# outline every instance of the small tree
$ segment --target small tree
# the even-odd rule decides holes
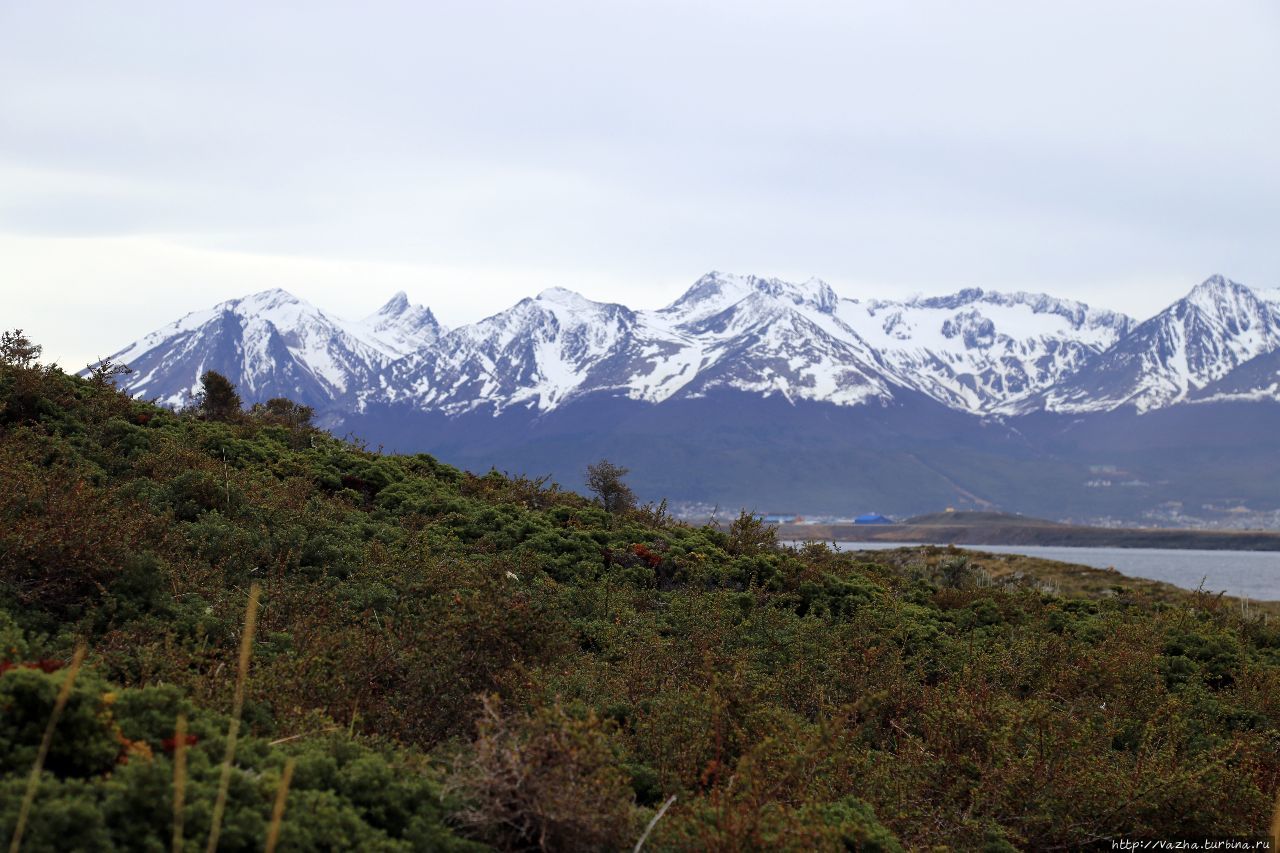
[[[967,556],[959,555],[944,559],[940,565],[941,579],[944,586],[953,589],[961,589],[972,585],[975,580],[975,571]]]
[[[740,555],[753,555],[773,549],[777,545],[776,528],[765,523],[762,518],[748,511],[744,508],[737,519],[730,524],[727,533],[729,540],[728,549],[731,554]]]
[[[596,496],[607,512],[615,514],[635,509],[636,499],[634,492],[623,480],[629,469],[615,465],[606,459],[587,466],[587,489]]]
[[[42,352],[42,347],[32,342],[20,328],[0,333],[0,365],[27,368],[35,366]]]
[[[125,364],[113,362],[109,357],[87,365],[90,381],[99,386],[103,386],[111,382],[117,377],[132,374],[133,370]]]
[[[251,410],[252,415],[265,423],[284,426],[297,430],[305,429],[311,426],[315,411],[312,407],[300,404],[283,397],[277,397],[262,403],[254,404]]]
[[[223,421],[234,420],[240,416],[242,409],[242,403],[234,385],[228,378],[217,372],[211,370],[205,372],[200,378],[201,390],[197,397],[197,404],[200,412],[206,419]]]
[[[638,829],[632,787],[612,751],[607,727],[592,713],[574,718],[558,705],[536,707],[531,714],[506,713],[495,696],[484,696],[476,739],[469,750],[459,756],[447,785],[462,804],[455,817],[502,850],[584,851],[629,849]]]

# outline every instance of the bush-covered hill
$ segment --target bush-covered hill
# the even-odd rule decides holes
[[[56,728],[26,829],[25,849],[167,850],[173,829],[175,726],[179,712],[191,719],[183,828],[188,850],[205,846],[228,728],[248,589],[259,583],[262,596],[220,850],[261,850],[286,760],[296,760],[278,849],[629,850],[672,795],[676,799],[646,839],[645,850],[1070,849],[1098,839],[1256,833],[1267,827],[1280,774],[1280,630],[1195,595],[1173,605],[1127,594],[1082,601],[1046,594],[1030,581],[990,585],[959,556],[885,566],[814,545],[781,549],[748,515],[723,530],[674,524],[659,507],[605,506],[534,479],[460,472],[427,456],[383,456],[309,428],[305,411],[282,400],[241,413],[229,389],[215,389],[201,409],[179,414],[129,400],[115,391],[105,370],[85,380],[39,364],[11,335],[0,356],[0,841],[8,837],[74,644],[84,639],[91,650]]]

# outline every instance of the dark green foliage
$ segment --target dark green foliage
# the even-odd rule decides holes
[[[243,414],[234,399],[181,415],[123,398],[107,383],[35,365],[30,343],[14,342],[0,369],[0,839],[6,836],[75,637],[87,638],[93,651],[59,725],[28,833],[28,848],[168,849],[172,764],[165,743],[181,710],[193,721],[187,841],[198,849],[208,829],[248,584],[260,582],[264,593],[222,849],[260,849],[283,760],[298,759],[280,849],[449,850],[485,843],[505,849],[627,849],[668,796],[678,797],[645,846],[651,850],[1070,849],[1095,838],[1244,834],[1268,823],[1280,767],[1280,630],[1201,595],[1170,604],[1127,592],[1081,601],[1043,592],[1033,579],[996,585],[961,554],[941,550],[919,563],[868,562],[814,543],[783,549],[759,519],[745,512],[724,530],[673,523],[661,506],[638,508],[607,489],[593,502],[540,479],[460,472],[428,456],[379,456],[312,429],[306,409],[276,400]],[[625,471],[611,465],[600,485],[616,490]]]
[[[854,797],[848,797],[823,806],[819,810],[823,824],[833,829],[846,850],[868,853],[901,853],[903,849],[896,839],[876,818],[873,810],[865,803]]]
[[[188,749],[185,837],[193,850],[207,837],[227,721],[220,716],[197,712],[175,688],[146,688],[109,692],[95,675],[82,672],[59,726],[24,842],[26,849],[140,850],[165,849],[171,832],[173,724],[179,711],[190,714],[194,744]],[[281,836],[282,847],[299,850],[471,850],[479,847],[458,838],[445,824],[437,775],[411,758],[409,763],[341,737],[319,736],[279,746],[253,737],[240,743],[220,850],[260,850],[284,759],[291,754],[297,762]],[[49,714],[61,675],[21,668],[0,676],[0,707],[6,711],[0,724],[0,837],[11,835],[29,764]]]
[[[197,407],[204,417],[211,420],[226,421],[239,417],[242,411],[243,405],[233,383],[223,375],[211,370],[205,372],[200,379],[201,389],[197,398]]]
[[[59,671],[46,672],[34,664],[30,666],[17,665],[0,678],[0,774],[19,774],[31,767],[63,677]],[[102,719],[105,708],[101,697],[106,691],[102,682],[84,676],[77,685],[59,721],[58,736],[53,742],[45,765],[47,770],[61,777],[85,778],[106,772],[114,766],[120,748],[108,727],[103,725]],[[60,661],[42,661],[48,669],[62,665]]]

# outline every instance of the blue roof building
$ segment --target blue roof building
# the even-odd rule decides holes
[[[891,524],[894,522],[889,518],[877,513],[869,513],[857,516],[854,520],[854,524]]]

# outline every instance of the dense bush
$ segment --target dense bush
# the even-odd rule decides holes
[[[30,351],[10,340],[0,371],[0,838],[7,837],[73,643],[84,638],[93,650],[57,728],[27,833],[27,849],[165,849],[171,829],[173,728],[179,711],[192,719],[186,838],[194,849],[206,838],[227,723],[248,586],[264,590],[221,849],[260,848],[285,759],[297,759],[280,849],[614,849],[630,846],[671,795],[677,798],[647,839],[647,850],[833,849],[838,850],[1069,848],[1101,838],[1247,834],[1267,825],[1280,773],[1280,630],[1201,595],[1170,605],[1127,592],[1085,601],[1050,595],[1033,582],[990,585],[963,555],[940,553],[921,563],[870,562],[814,544],[785,549],[748,513],[723,530],[675,524],[660,506],[601,505],[536,478],[465,474],[428,456],[375,455],[311,428],[309,411],[278,399],[242,412],[221,385],[212,404],[178,414],[121,397],[103,375],[83,380],[37,365]]]
[[[158,840],[170,838],[174,798],[174,723],[180,711],[191,715],[185,794],[185,837],[192,850],[202,847],[208,832],[227,726],[226,718],[199,712],[173,687],[109,691],[97,675],[82,672],[59,724],[24,841],[27,850],[161,850]],[[418,758],[392,757],[342,737],[316,736],[275,746],[255,737],[240,742],[220,847],[224,850],[260,850],[286,757],[297,761],[280,836],[283,850],[469,850],[479,847],[456,837],[444,822],[439,784]],[[0,678],[0,836],[12,834],[28,771],[63,675],[58,670],[47,674],[37,667],[17,667]]]

